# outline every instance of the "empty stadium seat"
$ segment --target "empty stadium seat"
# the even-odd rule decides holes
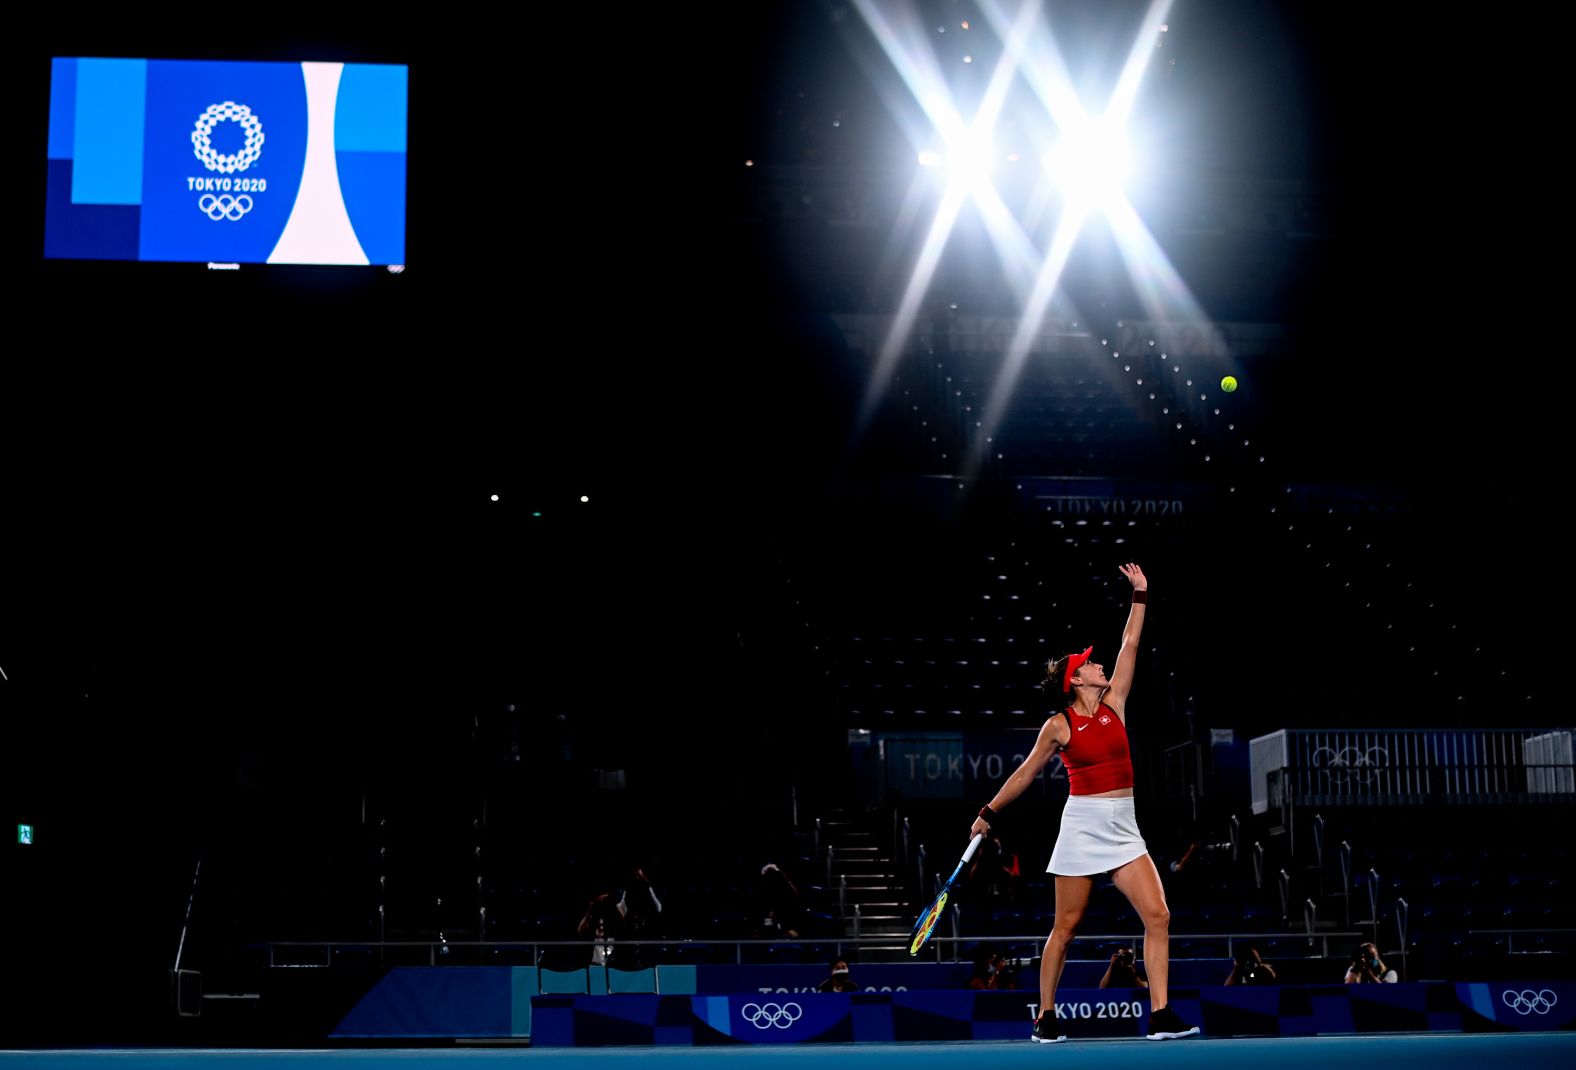
[[[650,967],[633,970],[624,970],[610,966],[605,969],[606,993],[611,994],[652,994],[657,992],[657,976],[655,968]]]
[[[563,971],[544,968],[538,968],[539,992],[543,994],[590,994],[590,968]]]

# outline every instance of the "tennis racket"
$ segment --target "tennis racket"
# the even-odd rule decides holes
[[[983,839],[983,833],[978,833],[973,837],[952,874],[928,909],[922,913],[911,934],[910,943],[910,956],[915,956],[929,939],[944,911],[952,886],[975,853]]]

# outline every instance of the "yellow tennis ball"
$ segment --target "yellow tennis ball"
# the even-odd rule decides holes
[[[1221,387],[1224,392],[1230,393],[1235,391],[1238,384],[1236,378],[1228,375],[1221,380]]]

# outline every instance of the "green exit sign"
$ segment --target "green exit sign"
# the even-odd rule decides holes
[[[17,842],[20,844],[33,844],[33,826],[26,824],[19,824],[17,827]]]

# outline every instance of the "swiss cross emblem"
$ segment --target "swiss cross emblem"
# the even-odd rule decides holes
[[[1099,716],[1098,721],[1100,724],[1105,725],[1110,723],[1110,719],[1109,715],[1103,714]]]

